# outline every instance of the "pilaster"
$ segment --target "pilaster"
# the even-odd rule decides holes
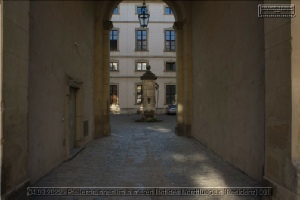
[[[181,21],[176,21],[172,27],[176,30],[177,50],[177,62],[176,60],[177,66],[177,125],[175,129],[176,135],[183,136],[187,136],[187,137],[191,136],[192,98],[192,77],[191,52],[191,46],[190,25],[188,25],[186,20]]]
[[[95,58],[94,81],[94,101],[95,123],[95,132],[94,136],[97,138],[104,136],[109,136],[110,134],[109,101],[109,64],[110,60],[109,41],[109,37],[110,31],[113,26],[112,21],[103,21],[102,24],[99,20],[95,20]]]
[[[176,90],[177,100],[176,98],[177,106],[177,125],[175,129],[175,133],[180,136],[184,135],[184,109],[183,111],[184,105],[184,79],[183,72],[184,74],[183,51],[183,31],[184,21],[175,21],[173,27],[176,32],[176,46],[177,52],[176,50],[177,58],[176,62],[177,78]]]

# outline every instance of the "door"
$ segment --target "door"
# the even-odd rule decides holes
[[[71,107],[69,107],[70,121],[69,119],[70,125],[69,123],[70,129],[70,149],[73,149],[75,147],[76,135],[76,89],[72,87],[70,87],[70,91],[69,106]]]

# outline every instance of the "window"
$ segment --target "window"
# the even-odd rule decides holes
[[[147,30],[137,30],[136,33],[136,50],[140,51],[147,50]]]
[[[166,6],[165,8],[165,12],[163,12],[167,15],[172,15],[173,13],[171,9],[171,8]]]
[[[174,85],[166,85],[166,104],[174,104],[176,101],[175,96],[176,98],[176,86]]]
[[[143,6],[137,6],[136,4],[136,8],[135,13],[136,15],[140,14],[144,11]],[[147,4],[146,7],[146,9],[149,13],[149,8]]]
[[[142,97],[143,93],[143,89],[142,84],[138,84],[137,86],[136,84],[136,104],[141,104],[143,101]]]
[[[175,31],[173,30],[166,30],[165,33],[165,50],[168,51],[175,51]]]
[[[136,6],[136,13],[138,14],[142,13],[142,6]]]
[[[119,70],[118,67],[118,62],[110,62],[110,71],[118,71]]]
[[[119,7],[118,6],[113,10],[113,14],[119,14]]]
[[[117,85],[110,85],[110,95],[117,95],[118,94],[117,89]]]
[[[110,85],[110,104],[117,104],[118,102],[118,89],[117,85]]]
[[[117,51],[118,49],[118,30],[111,30],[110,35],[110,50],[113,51]]]
[[[141,6],[137,6],[136,4],[136,8],[135,13],[137,15],[141,13],[142,13],[143,9],[143,8],[142,4]],[[149,8],[147,4],[146,7],[147,11],[149,11]]]
[[[146,70],[147,62],[136,62],[136,71],[145,71]]]
[[[176,71],[175,62],[166,62],[166,70],[164,71]]]

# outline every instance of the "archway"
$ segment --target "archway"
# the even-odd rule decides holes
[[[175,25],[177,32],[177,57],[178,73],[177,77],[179,113],[177,121],[177,133],[189,135],[191,127],[193,113],[206,106],[206,113],[212,113],[213,118],[209,119],[204,111],[199,115],[194,114],[193,134],[203,134],[197,138],[226,159],[232,159],[231,163],[250,174],[253,158],[263,154],[263,151],[254,151],[257,147],[257,142],[267,150],[265,154],[266,160],[260,159],[256,172],[258,179],[263,175],[280,187],[290,185],[294,194],[299,190],[296,175],[298,169],[293,165],[299,160],[298,93],[298,76],[296,55],[298,51],[295,42],[298,41],[295,22],[299,18],[293,18],[291,31],[291,20],[287,19],[257,19],[257,2],[221,2],[217,3],[206,1],[201,2],[165,1],[175,12],[176,20]],[[53,6],[48,6],[52,3],[45,1],[40,5],[27,1],[21,2],[1,1],[4,28],[3,35],[3,56],[6,61],[19,61],[21,62],[3,63],[2,71],[6,78],[10,77],[13,84],[2,84],[3,92],[3,142],[2,173],[11,177],[2,177],[2,185],[11,187],[2,189],[3,194],[29,183],[27,162],[31,163],[29,168],[35,176],[33,181],[46,173],[63,160],[65,143],[64,138],[64,99],[66,95],[61,88],[65,82],[63,69],[86,66],[92,66],[93,56],[87,56],[91,62],[76,67],[78,48],[78,39],[82,49],[85,40],[95,37],[94,78],[94,87],[88,91],[94,91],[94,111],[95,126],[94,137],[109,135],[109,54],[109,33],[111,26],[110,17],[114,8],[120,1],[101,1],[95,2],[97,12],[93,16],[94,2],[78,1],[70,6],[63,2],[58,2]],[[240,96],[234,101],[217,105],[210,99],[220,102],[230,96],[222,90],[206,96],[206,102],[200,102],[200,106],[194,107],[196,111],[190,112],[194,102],[200,98],[207,91],[213,90],[223,84],[240,88],[240,84],[236,84],[238,73],[233,77],[224,63],[239,73],[248,60],[257,70],[251,77],[260,77],[261,85],[254,88],[250,78],[245,86],[249,86],[254,94],[259,90],[267,100],[265,105],[263,100],[259,100],[262,109],[251,109],[241,98],[254,95],[246,95],[240,89]],[[217,70],[204,82],[194,81],[200,74],[204,78],[203,68],[211,72],[212,67],[216,69],[223,67],[225,76]],[[47,90],[33,91],[33,87],[28,86],[28,70],[33,68],[37,70],[30,74],[31,81],[34,74],[36,79],[34,86],[47,86]],[[49,111],[46,115],[38,109],[36,117],[32,118],[33,109],[28,105],[28,95],[30,105],[44,105]],[[244,119],[239,116],[235,120],[228,116],[224,121],[224,115],[232,116],[231,107],[244,108],[242,112],[236,108]],[[85,22],[92,22],[85,28],[95,34],[87,34],[83,37],[73,34],[83,29]],[[265,110],[267,114],[265,119],[264,113],[257,112],[257,116],[263,119],[258,122],[254,112],[248,121],[249,111]],[[57,106],[53,109],[54,102],[44,97],[49,90],[53,97],[57,97]],[[19,65],[24,66],[20,70],[21,79],[10,70]],[[85,13],[85,21],[79,21],[78,11]],[[16,23],[11,20],[11,16],[18,16],[16,22],[21,19],[27,23]],[[27,142],[33,138],[39,140],[29,145],[29,154]],[[202,124],[197,124],[201,119],[194,119],[199,116],[206,121]],[[241,159],[234,159],[243,152],[246,156]],[[191,55],[191,41],[197,45],[193,45],[194,56]],[[267,78],[266,90],[263,84],[265,73]],[[259,127],[258,131],[249,132],[254,126]],[[231,57],[228,56],[226,46],[230,47]],[[228,79],[218,78],[215,74],[220,74]],[[49,71],[53,72],[52,79],[48,79]],[[29,59],[28,49],[32,50],[30,56],[35,60]],[[92,112],[87,111],[91,116],[87,117],[93,121]],[[37,97],[32,102],[32,91]],[[191,20],[191,12],[197,20]],[[286,52],[291,52],[290,44],[292,44],[292,56]],[[263,20],[265,24],[260,24],[257,31],[257,25]],[[58,50],[66,50],[68,54],[62,53]],[[248,53],[251,49],[257,56]],[[252,135],[257,132],[257,141]],[[90,40],[88,47],[94,48]],[[285,80],[278,85],[278,79]],[[201,34],[208,37],[197,38]],[[216,58],[220,62],[210,62]],[[288,62],[278,62],[279,58]],[[207,87],[196,91],[197,87]],[[86,102],[91,107],[92,100]],[[52,149],[56,149],[59,153],[53,153]],[[202,54],[201,60],[195,57]],[[28,22],[34,26],[31,30]],[[191,28],[193,28],[193,37],[191,37]],[[45,52],[41,58],[39,52]],[[266,143],[263,137],[266,132]],[[284,187],[282,194],[287,193]],[[196,62],[192,69],[192,61]],[[238,131],[241,127],[246,131]],[[225,45],[220,49],[220,43]],[[288,165],[292,170],[286,170]],[[20,127],[17,131],[15,124]],[[28,157],[32,152],[37,153]],[[224,153],[224,149],[231,150]],[[220,135],[224,130],[226,134]],[[44,121],[43,116],[48,116]],[[29,120],[27,116],[29,108]],[[292,137],[290,128],[292,125]],[[235,140],[236,136],[241,140]]]
[[[95,137],[96,138],[110,135],[109,104],[109,69],[108,67],[110,62],[109,39],[110,30],[112,29],[113,25],[110,20],[114,9],[121,1],[111,1],[109,2],[98,2],[96,7],[97,12],[95,13],[96,17],[95,23],[95,53],[94,94]],[[176,31],[176,42],[177,50],[176,54],[177,74],[177,85],[176,89],[178,109],[177,116],[177,122],[176,133],[179,135],[190,135],[191,131],[192,112],[188,112],[192,107],[192,103],[191,99],[192,93],[191,86],[192,88],[192,70],[191,57],[190,16],[185,16],[185,11],[186,3],[182,2],[168,1],[164,1],[174,12],[175,19],[174,28]],[[103,8],[107,8],[103,13]]]

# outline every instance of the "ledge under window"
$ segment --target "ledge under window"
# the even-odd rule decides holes
[[[135,52],[149,52],[148,48],[147,50],[139,50],[135,49]]]
[[[166,50],[165,48],[164,52],[176,52],[176,50]]]
[[[168,71],[166,70],[162,71],[165,72],[173,72],[173,73],[177,71],[175,70],[171,70],[173,71],[169,70]]]

